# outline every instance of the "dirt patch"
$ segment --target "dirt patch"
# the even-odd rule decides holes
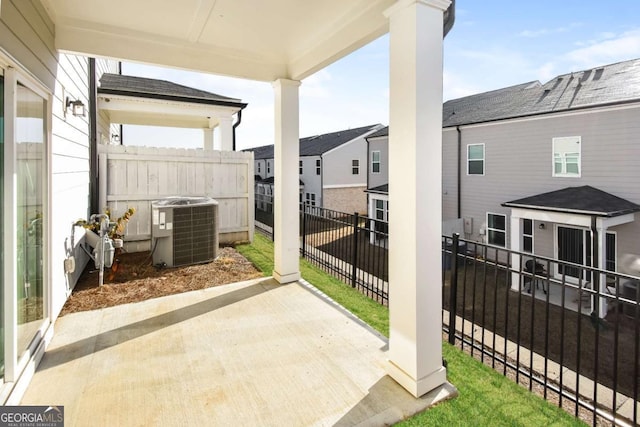
[[[117,262],[114,268],[105,270],[103,286],[99,286],[99,273],[95,270],[92,261],[85,269],[71,295],[66,302],[59,316],[76,312],[92,310],[195,290],[261,277],[262,273],[250,262],[231,247],[221,247],[215,261],[209,263],[172,268],[158,268],[153,266],[149,252],[129,253],[121,253],[117,255]]]

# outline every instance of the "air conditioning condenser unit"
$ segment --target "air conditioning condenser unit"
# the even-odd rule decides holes
[[[170,197],[152,203],[152,242],[153,264],[169,267],[173,267],[210,262],[216,258],[219,243],[218,230],[218,202],[208,197]]]

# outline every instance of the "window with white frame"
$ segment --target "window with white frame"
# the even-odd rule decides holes
[[[316,160],[316,175],[321,175],[321,160],[317,159],[319,160]]]
[[[266,165],[267,174],[270,174],[271,172],[271,166],[269,160],[268,162],[267,160]]]
[[[506,215],[500,214],[491,213],[487,213],[487,243],[493,245],[504,247],[506,247]]]
[[[484,144],[468,144],[467,147],[467,175],[484,175],[485,152],[485,148]]]
[[[384,221],[388,221],[388,201],[379,199],[374,199],[375,203],[375,205],[374,216],[376,220]]]
[[[608,271],[616,271],[617,266],[616,263],[617,258],[616,241],[616,234],[612,232],[606,232],[606,246],[605,250],[606,254],[606,262],[605,269]]]
[[[299,174],[302,175],[303,173],[303,161],[301,160],[299,160]]]
[[[306,193],[306,199],[305,203],[310,206],[316,206],[316,194],[314,193]]]
[[[522,219],[522,249],[524,252],[533,253],[534,232],[533,229],[533,220],[529,219]]]
[[[260,173],[261,173],[261,164],[259,161],[257,164],[257,172]]]
[[[552,142],[553,150],[553,171],[552,176],[557,177],[581,177],[581,136],[573,136],[571,137],[561,137],[553,138]]]
[[[371,154],[371,169],[372,173],[380,173],[380,151],[372,151]]]
[[[357,159],[353,159],[352,162],[352,174],[354,175],[358,175],[359,173],[359,160]]]

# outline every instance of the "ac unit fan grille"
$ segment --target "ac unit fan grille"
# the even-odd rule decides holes
[[[196,206],[188,207],[174,208],[173,215],[173,265],[176,266],[207,262],[214,260],[217,247],[217,237],[215,227],[215,215],[213,206]]]

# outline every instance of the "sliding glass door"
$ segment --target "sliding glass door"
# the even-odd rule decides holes
[[[4,196],[4,77],[0,67],[0,204],[3,208],[0,211],[0,246],[4,240],[4,219],[5,215],[4,210],[5,203]],[[5,259],[3,250],[0,250],[0,377],[4,380],[4,366],[5,368],[4,357],[5,352],[4,350],[5,334],[4,321],[5,313],[4,290],[4,265]]]
[[[44,318],[44,254],[43,224],[45,212],[46,156],[45,146],[46,136],[46,100],[23,84],[17,83],[17,103],[15,137],[16,177],[17,225],[16,223],[17,243],[16,251],[17,259],[17,287],[16,291],[17,303],[17,343],[18,357],[24,352],[39,329]]]

